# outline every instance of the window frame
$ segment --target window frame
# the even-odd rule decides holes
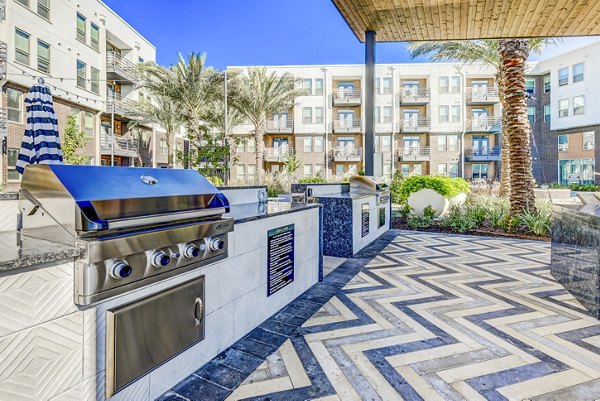
[[[382,123],[391,123],[392,121],[393,107],[389,105],[384,105],[386,106],[382,106],[382,110],[381,117]],[[386,109],[389,113],[390,114],[386,114]]]
[[[579,95],[573,97],[573,115],[584,115],[585,113],[585,95]],[[576,99],[581,99],[582,101],[582,105],[578,107],[576,105]]]
[[[96,94],[100,94],[100,70],[92,66],[90,66],[90,91]],[[143,97],[143,93],[141,91],[139,95]],[[94,73],[96,73],[96,77],[94,77]]]
[[[81,42],[87,44],[87,19],[85,16],[78,12],[76,12],[76,39]],[[83,30],[80,30],[79,23],[80,21],[83,22]]]
[[[29,66],[31,59],[31,35],[27,32],[19,28],[15,27],[15,38],[14,36],[15,44],[15,61],[22,64]],[[26,37],[27,45],[27,51],[25,54],[23,50],[18,48],[17,43],[17,37],[20,33],[22,37]],[[22,61],[17,58],[20,53],[24,57],[26,54],[27,61]]]
[[[313,137],[313,151],[316,153],[320,153],[324,152],[324,137],[322,136],[317,136]]]
[[[324,93],[324,82],[323,78],[315,78],[314,81],[314,95],[318,96],[322,96]],[[320,82],[320,88],[318,87],[317,82]]]
[[[545,122],[547,122],[551,120],[551,104],[546,104],[544,105],[543,106],[543,111],[544,115],[543,120]],[[548,111],[548,113],[545,112]]]
[[[561,118],[568,117],[569,115],[569,106],[570,106],[568,97],[565,99],[560,99],[558,102],[558,117]],[[564,102],[566,102],[566,108],[561,108],[561,104]],[[565,112],[567,113],[562,113]]]
[[[450,122],[450,105],[439,105],[439,122],[442,123],[446,123]],[[444,113],[441,111],[443,110],[447,111]],[[444,119],[441,117],[445,116],[446,118]]]
[[[573,83],[580,82],[584,80],[584,62],[579,62],[581,63],[574,64],[572,67],[572,77]],[[579,66],[581,66],[581,73],[577,74],[576,73],[575,68]]]
[[[25,7],[28,8],[30,8],[29,0],[15,0],[16,3],[20,4]]]
[[[564,86],[569,84],[569,66],[561,68],[558,71],[558,82],[559,86]],[[564,72],[562,71],[566,71],[565,78],[561,78],[561,72]]]
[[[21,176],[16,169],[16,166],[20,149],[18,148],[12,148],[8,147],[6,156],[7,162],[7,182],[21,182]],[[15,163],[12,166],[10,162],[11,158],[14,158]],[[16,178],[11,178],[11,173],[13,173]],[[13,153],[13,156],[10,154]]]
[[[445,152],[447,149],[448,142],[447,138],[448,139],[446,135],[438,135],[437,138],[438,138],[437,145],[437,151],[440,152]],[[443,141],[442,139],[443,137]]]
[[[322,124],[324,121],[324,108],[322,107],[315,107],[314,110],[314,120],[315,124]],[[318,115],[317,111],[321,112],[320,113],[320,116]]]
[[[392,94],[393,82],[391,77],[383,77],[382,80],[382,94]],[[389,86],[386,86],[386,82],[389,82]]]
[[[447,135],[447,151],[452,151],[454,152],[459,151],[459,136],[455,134],[451,134],[453,135]],[[450,138],[451,139],[453,140],[451,142]]]
[[[543,77],[543,81],[544,93],[549,93],[551,90],[551,77],[550,75],[546,75]]]
[[[435,175],[442,176],[447,176],[448,172],[448,167],[446,163],[438,163],[437,166],[437,174]],[[439,168],[443,167],[443,169],[442,169]],[[442,170],[444,171],[442,172],[441,170]]]
[[[536,82],[535,78],[525,78],[526,90],[527,93],[534,94],[536,90]],[[528,83],[532,83],[533,84],[530,88],[528,84]]]
[[[456,123],[461,121],[461,106],[459,105],[451,105],[450,110],[450,115],[449,113],[451,123]],[[453,113],[453,110],[457,110],[458,112],[457,114]],[[456,117],[456,120],[453,118]]]
[[[87,137],[93,138],[94,137],[95,125],[95,121],[94,114],[90,112],[84,111],[83,114],[83,130]],[[88,117],[91,117],[91,127],[87,127]]]
[[[450,93],[457,94],[457,93],[461,93],[462,80],[460,75],[454,75],[450,77]],[[458,84],[456,85],[455,86],[453,81],[456,79],[458,80]],[[457,90],[453,90],[456,88],[458,88]]]
[[[44,73],[49,74],[51,73],[51,46],[47,43],[41,39],[37,39],[37,70]],[[40,63],[41,59],[40,52],[40,44],[42,47],[46,46],[48,52],[48,56],[46,61],[47,63],[47,70],[40,68]],[[42,62],[44,61],[43,59]]]
[[[450,77],[448,76],[439,76],[438,83],[438,92],[441,94],[449,94],[450,92]],[[445,80],[447,84],[446,85],[442,85],[442,82]],[[442,90],[442,88],[445,88],[445,90]]]
[[[303,107],[302,112],[302,123],[305,124],[313,124],[313,108],[311,107]],[[306,115],[306,112],[309,111],[309,116]]]
[[[23,98],[24,92],[7,86],[7,121],[13,122],[21,124],[23,121]],[[10,91],[18,93],[18,108],[10,107],[10,102],[11,98],[8,94],[9,90]],[[16,110],[18,113],[18,120],[10,119],[10,110]]]
[[[557,136],[557,140],[558,152],[568,152],[569,150],[569,139],[568,134],[560,134]],[[561,138],[562,138],[566,139],[565,143],[561,143]]]
[[[595,148],[595,132],[593,131],[585,131],[587,132],[582,132],[582,144],[583,150],[594,150]],[[586,139],[586,135],[591,135],[591,142],[589,139],[587,142],[591,144],[591,146],[586,147]]]
[[[95,24],[92,22],[90,22],[90,47],[96,51],[100,51],[100,27]],[[93,32],[97,32],[98,37],[95,41],[94,38]]]
[[[530,123],[535,123],[536,121],[536,106],[534,105],[532,106],[527,106],[527,111],[528,119]],[[533,109],[533,114],[530,114],[530,110]],[[533,118],[530,118],[531,117]]]
[[[168,144],[166,138],[160,138],[159,147],[161,156],[162,155],[167,155],[168,153]],[[164,147],[163,145],[164,143]]]
[[[50,0],[37,0],[36,14],[42,18],[49,21],[50,19]],[[40,8],[46,12],[47,16],[42,15],[40,12]],[[46,2],[46,4],[41,4],[42,1]]]
[[[314,95],[313,94],[313,79],[311,78],[304,78],[302,82],[302,90],[305,91],[305,95],[310,96]],[[306,88],[305,85],[308,81],[309,85],[309,88]]]
[[[78,88],[87,90],[87,64],[84,62],[78,59],[76,59],[76,85]],[[83,67],[84,76],[79,75],[80,70],[80,63]],[[84,81],[83,82],[83,86],[80,85],[80,80]]]
[[[313,151],[313,138],[310,136],[305,136],[303,139],[303,152],[306,153],[312,153]],[[308,151],[307,149],[308,147]]]

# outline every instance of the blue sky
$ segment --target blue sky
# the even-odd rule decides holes
[[[360,63],[364,62],[364,47],[355,37],[330,0],[139,0],[103,0],[157,47],[157,62],[166,66],[176,62],[178,52],[186,55],[192,52],[207,53],[207,63],[221,69],[229,65],[333,64],[345,64]],[[411,62],[403,43],[377,44],[376,55],[377,63]],[[566,39],[559,49],[549,49],[542,58],[598,40],[598,38],[576,38]],[[533,61],[541,57],[533,55]]]

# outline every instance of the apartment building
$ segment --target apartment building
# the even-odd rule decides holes
[[[6,118],[6,137],[3,149],[3,171],[1,183],[9,189],[17,188],[20,176],[14,169],[26,122],[24,98],[29,88],[42,77],[51,91],[61,134],[64,129],[68,115],[75,114],[80,128],[90,138],[84,150],[91,165],[109,165],[113,157],[115,165],[124,166],[138,165],[159,166],[167,164],[166,139],[159,127],[146,126],[133,129],[128,128],[129,119],[125,107],[128,101],[139,99],[145,95],[137,89],[131,72],[135,64],[147,60],[155,61],[156,51],[154,46],[118,15],[99,0],[63,1],[41,0],[6,0],[6,14],[0,25],[0,40],[6,47],[6,70],[2,82],[2,105]],[[178,146],[183,146],[181,138]]]
[[[391,178],[394,171],[401,171],[405,174],[439,174],[472,178],[497,178],[500,148],[500,107],[493,69],[483,65],[463,65],[447,63],[424,64],[380,64],[376,66],[375,133],[375,175]],[[363,170],[364,152],[364,65],[330,65],[325,66],[288,66],[266,67],[271,71],[290,73],[299,79],[306,95],[297,98],[293,108],[274,114],[269,120],[265,137],[265,169],[272,172],[281,171],[292,153],[304,161],[299,176],[312,176],[319,174],[329,177],[358,173]],[[256,170],[254,154],[256,144],[249,134],[253,128],[245,124],[234,128],[233,133],[243,139],[238,147],[238,160],[232,171],[232,180],[240,182],[251,182]],[[229,67],[242,73],[248,67]]]

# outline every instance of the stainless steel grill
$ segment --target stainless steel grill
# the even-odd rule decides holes
[[[84,247],[86,251],[85,257],[75,263],[75,304],[87,305],[161,280],[227,257],[227,233],[233,230],[233,220],[221,216],[230,210],[226,197],[196,171],[189,170],[55,165],[33,165],[27,167],[21,184],[20,210],[23,217],[23,235]]]
[[[390,198],[389,185],[382,180],[371,176],[352,176],[349,181],[351,194],[375,194],[377,205],[386,204]]]

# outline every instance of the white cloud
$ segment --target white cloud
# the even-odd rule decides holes
[[[561,43],[560,41],[555,45],[551,45],[545,49],[541,54],[531,54],[529,58],[530,61],[539,61],[547,59],[581,47],[585,46],[594,42],[600,42],[600,36],[590,36],[588,37],[575,37],[563,38]]]

